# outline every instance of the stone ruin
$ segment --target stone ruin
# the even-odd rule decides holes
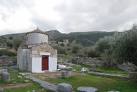
[[[0,92],[4,92],[4,89],[0,87]]]
[[[103,64],[102,60],[96,59],[98,58],[85,57],[73,57],[72,59],[68,61],[68,62],[76,64],[82,64],[87,65],[92,67],[97,66],[102,66]]]
[[[67,78],[72,76],[72,71],[66,70],[62,70],[61,73],[61,78]]]
[[[57,85],[57,92],[72,92],[73,90],[72,85],[65,83],[61,83]]]
[[[7,69],[0,69],[0,78],[5,82],[6,82],[10,81],[10,74],[9,74]],[[1,88],[0,86],[0,92],[4,92],[4,88]]]
[[[129,63],[125,63],[118,65],[118,68],[125,71],[130,72],[136,71],[137,70],[137,66],[134,65],[134,64],[127,62]]]
[[[7,69],[1,69],[0,71],[1,79],[6,82],[10,81],[10,75]]]
[[[71,85],[67,83],[61,83],[57,85],[57,92],[73,92],[73,90],[72,85]],[[99,90],[97,88],[93,87],[88,87],[84,86],[86,87],[79,87],[77,88],[77,92],[97,92]]]
[[[78,87],[77,90],[79,92],[97,92],[99,90],[97,88],[91,87]]]

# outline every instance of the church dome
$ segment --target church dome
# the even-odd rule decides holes
[[[37,29],[34,30],[30,32],[26,33],[26,44],[29,45],[34,45],[44,43],[48,43],[48,35],[44,32],[37,28]]]

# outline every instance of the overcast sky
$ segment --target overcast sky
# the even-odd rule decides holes
[[[30,31],[34,29],[38,26],[41,29],[45,31],[52,29],[57,29],[61,32],[70,33],[68,32],[72,32],[99,31],[107,31],[122,30],[130,28],[132,24],[137,23],[137,0],[0,0],[0,35],[4,34],[13,33],[17,33],[26,32]]]

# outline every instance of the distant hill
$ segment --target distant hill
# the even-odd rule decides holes
[[[110,36],[114,34],[116,32],[99,32],[96,31],[92,32],[74,32],[67,34],[65,34],[57,38],[56,40],[69,39],[69,41],[77,40],[75,41],[85,46],[89,46],[95,44],[97,40],[100,40],[98,39],[102,38],[106,36]]]
[[[75,40],[76,42],[82,44],[84,46],[89,46],[95,44],[95,42],[101,38],[103,38],[105,36],[110,36],[114,34],[116,32],[101,32],[97,31],[91,32],[73,32],[68,34],[60,33],[59,31],[55,30],[51,30],[46,32],[49,36],[49,40],[51,41],[52,40],[57,41],[61,41],[65,39],[68,39],[70,42]],[[11,40],[16,39],[22,40],[24,39],[25,33],[21,33],[17,34],[11,34],[0,36],[0,44],[2,48],[3,44],[4,44],[9,41],[13,41]]]
[[[66,34],[64,34],[59,32],[60,31],[55,30],[51,30],[46,32],[49,36],[49,40],[56,40],[61,37],[64,37],[62,36]]]

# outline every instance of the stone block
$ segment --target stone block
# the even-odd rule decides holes
[[[72,92],[72,88],[73,90],[72,85],[65,83],[61,83],[57,85],[57,92]]]
[[[10,79],[10,74],[7,72],[2,72],[1,76],[2,80],[7,81],[11,80]]]
[[[79,92],[97,92],[99,90],[97,88],[91,87],[78,87],[77,90]]]
[[[2,88],[0,88],[0,92],[4,92],[4,89]]]

